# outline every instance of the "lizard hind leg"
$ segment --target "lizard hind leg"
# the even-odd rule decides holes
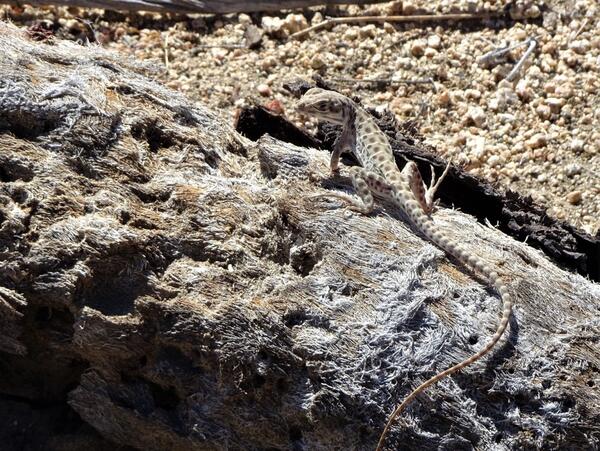
[[[409,161],[403,169],[402,174],[407,178],[410,188],[419,204],[425,213],[429,214],[433,211],[435,204],[435,194],[441,183],[447,174],[451,163],[448,163],[442,175],[436,180],[435,172],[433,166],[430,166],[431,170],[431,181],[430,186],[426,185],[417,166],[414,162]]]

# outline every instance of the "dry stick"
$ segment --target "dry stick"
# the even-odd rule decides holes
[[[582,22],[581,26],[573,33],[569,36],[568,41],[569,44],[580,34],[587,25],[588,21],[588,17],[586,17]]]
[[[537,45],[537,41],[532,38],[529,43],[529,46],[523,55],[520,59],[515,65],[511,72],[507,75],[506,80],[512,82],[516,77],[520,71],[525,61],[533,51]]]
[[[497,48],[485,54],[478,58],[477,62],[480,64],[488,64],[493,60],[502,56],[513,50],[522,46],[530,44],[530,40],[526,40],[509,47],[508,46]]]
[[[361,79],[355,78],[335,77],[330,79],[330,80],[343,83],[367,83],[381,85],[406,84],[410,85],[411,84],[415,85],[418,84],[431,84],[433,91],[437,93],[437,88],[434,81],[431,77],[423,79],[418,79],[414,80],[408,79],[396,79],[396,80],[389,78]]]
[[[164,40],[163,44],[164,60],[165,67],[167,72],[169,71],[169,31],[167,30]]]
[[[394,16],[371,16],[345,17],[328,19],[320,23],[290,35],[291,40],[302,37],[313,31],[317,31],[330,25],[350,23],[367,22],[374,22],[378,23],[385,22],[412,22],[435,21],[460,20],[486,19],[498,17],[502,14],[498,12],[489,12],[491,13],[471,14],[451,14],[429,15],[416,15]]]

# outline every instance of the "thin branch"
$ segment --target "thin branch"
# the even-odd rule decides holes
[[[516,78],[520,71],[525,61],[533,51],[537,45],[537,41],[531,37],[529,40],[529,46],[523,55],[520,59],[515,65],[511,72],[507,75],[506,80],[512,82]]]
[[[356,78],[338,77],[334,77],[329,80],[345,83],[366,83],[387,85],[400,84],[431,84],[435,91],[435,84],[433,78],[430,77],[422,79],[403,79],[381,78],[360,79]]]
[[[513,50],[522,46],[528,45],[530,43],[530,39],[521,42],[509,47],[508,45],[504,47],[497,48],[481,56],[478,60],[478,64],[488,64]]]
[[[320,23],[290,35],[290,39],[297,39],[306,35],[313,31],[318,31],[331,25],[352,23],[369,22],[374,23],[393,22],[397,23],[408,22],[417,22],[436,21],[434,22],[453,20],[463,20],[488,19],[501,16],[500,12],[489,12],[491,13],[471,14],[450,14],[428,15],[385,16],[369,16],[347,17],[334,18],[328,19]]]

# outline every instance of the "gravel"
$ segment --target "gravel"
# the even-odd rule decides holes
[[[532,197],[547,208],[548,215],[566,220],[591,234],[599,233],[600,223],[600,7],[595,0],[515,1],[509,13],[516,20],[486,19],[475,22],[340,25],[315,32],[301,40],[288,40],[290,34],[322,21],[328,15],[423,14],[494,11],[502,10],[504,1],[436,0],[429,2],[394,2],[362,7],[312,8],[301,14],[162,17],[157,14],[121,14],[94,9],[61,8],[0,7],[5,17],[28,27],[43,21],[57,36],[85,41],[91,37],[89,27],[77,17],[90,21],[100,44],[140,59],[150,59],[166,68],[161,76],[166,84],[217,110],[230,122],[242,106],[254,103],[276,106],[297,123],[311,128],[315,123],[299,116],[293,110],[294,99],[282,88],[282,83],[318,73],[344,93],[361,97],[365,105],[391,108],[400,121],[415,120],[426,142],[444,157],[504,189],[511,189]],[[482,56],[495,49],[522,44],[535,37],[537,45],[512,83],[504,80],[529,46],[519,45],[492,61],[480,62]],[[248,32],[255,36],[253,49],[243,47]],[[385,83],[360,82],[371,79],[385,79]]]

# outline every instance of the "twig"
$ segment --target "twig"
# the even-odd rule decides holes
[[[169,47],[168,49],[169,41],[169,31],[167,31],[165,37],[163,45],[164,59],[165,66],[167,73],[169,70]]]
[[[511,72],[507,75],[506,80],[512,82],[516,77],[519,73],[525,61],[533,51],[537,45],[537,41],[533,38],[532,38],[528,40],[529,42],[529,46],[523,55],[515,65]]]
[[[569,44],[580,34],[588,23],[588,17],[585,17],[582,22],[581,26],[574,32],[569,36],[568,41]]]
[[[431,84],[436,90],[434,80],[430,77],[423,79],[403,79],[381,78],[362,79],[354,78],[338,77],[336,78],[330,78],[330,80],[345,83],[368,83],[388,85],[399,84]]]
[[[486,64],[490,63],[500,57],[503,56],[513,50],[522,46],[530,44],[531,39],[528,40],[521,42],[510,47],[508,46],[497,48],[481,56],[478,60],[478,64]]]
[[[500,16],[500,12],[489,12],[491,13],[473,14],[450,14],[428,15],[382,16],[368,16],[348,17],[334,18],[328,19],[320,23],[290,35],[290,39],[296,39],[304,36],[310,33],[327,27],[330,25],[351,23],[368,22],[382,23],[383,22],[413,22],[436,21],[459,20],[487,19]]]

